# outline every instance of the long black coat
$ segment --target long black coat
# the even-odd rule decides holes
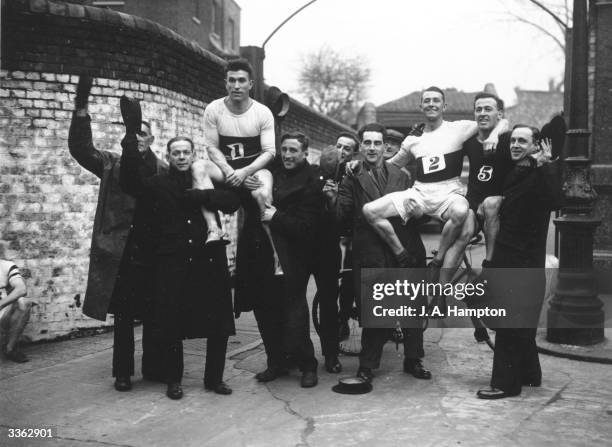
[[[277,210],[269,225],[277,253],[284,273],[282,283],[284,299],[298,300],[305,295],[314,246],[317,227],[323,207],[323,199],[317,177],[307,163],[293,171],[287,171],[280,167],[276,168],[273,173],[274,186],[273,193],[273,203]],[[274,270],[272,249],[262,227],[257,206],[253,200],[246,203],[246,218],[238,241],[236,264],[235,310],[237,314],[243,311],[249,311],[265,302],[268,295],[274,292]]]
[[[499,213],[500,225],[491,266],[497,268],[492,270],[488,279],[490,289],[493,294],[494,306],[499,306],[507,309],[509,317],[499,321],[491,319],[491,327],[536,327],[545,294],[545,262],[547,234],[551,211],[559,208],[561,203],[559,162],[554,162],[535,168],[535,161],[529,158],[532,166],[515,166],[505,179],[503,191],[504,199]]]
[[[151,251],[150,205],[141,200],[137,201],[132,197],[122,191],[119,184],[120,162],[120,155],[113,152],[97,150],[93,144],[90,120],[90,116],[80,117],[73,115],[69,133],[68,145],[71,154],[80,165],[98,177],[100,182],[97,206],[93,226],[88,279],[83,308],[83,314],[105,322],[107,313],[115,313],[111,305],[117,296],[125,290],[140,290],[130,285],[130,268],[135,264],[146,268],[152,258]],[[143,159],[142,172],[145,177],[167,172],[167,164],[157,158],[149,148]],[[132,316],[143,316],[143,300],[147,298],[145,288],[135,296],[136,302],[130,302]]]
[[[138,197],[147,197],[153,202],[154,210],[153,226],[156,236],[155,262],[156,266],[155,293],[151,322],[153,336],[158,339],[170,340],[206,337],[214,335],[233,335],[235,331],[232,309],[230,282],[225,246],[206,246],[207,227],[201,212],[201,205],[212,211],[219,210],[230,214],[239,208],[239,197],[232,191],[221,189],[213,189],[191,193],[185,193],[193,185],[190,172],[181,172],[171,168],[168,174],[145,178],[139,173],[140,164],[135,143],[125,140],[121,164],[121,184],[125,191]]]
[[[360,169],[359,173],[353,176],[345,176],[339,187],[336,208],[336,217],[341,226],[348,229],[352,234],[352,259],[354,272],[359,272],[361,268],[392,267],[397,265],[397,260],[389,248],[373,229],[363,216],[362,209],[365,204],[392,192],[406,190],[410,185],[410,177],[395,165],[388,163],[384,163],[379,169],[383,181],[379,184],[380,190],[364,166]],[[390,220],[399,239],[408,252],[414,259],[413,267],[425,267],[425,249],[414,220],[410,220],[403,226],[399,217]],[[360,274],[354,274],[356,296],[360,296]]]

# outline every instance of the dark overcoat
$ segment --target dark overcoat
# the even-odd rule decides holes
[[[401,191],[410,187],[410,177],[399,168],[392,164],[384,162],[379,169],[378,180],[375,180],[364,164],[355,176],[345,176],[339,187],[336,208],[336,217],[341,226],[352,232],[352,256],[353,268],[357,273],[362,268],[390,267],[397,266],[397,260],[391,251],[366,220],[362,212],[362,208],[365,204],[392,192]],[[425,267],[425,249],[417,228],[416,224],[413,220],[409,220],[406,225],[402,225],[401,219],[397,217],[390,220],[400,241],[412,257],[414,267]],[[360,296],[360,274],[354,274],[356,296]]]
[[[536,168],[534,159],[528,157],[531,166],[515,166],[506,177],[503,190],[504,199],[499,212],[500,228],[496,241],[491,267],[495,267],[487,278],[496,304],[505,308],[510,316],[503,321],[504,326],[536,328],[545,293],[545,262],[547,235],[551,211],[560,208],[561,198],[559,163],[553,162]],[[496,327],[496,322],[491,322],[492,327]]]
[[[284,273],[282,283],[284,300],[299,300],[305,296],[310,267],[314,252],[316,230],[323,207],[323,199],[317,177],[307,162],[292,172],[277,166],[273,173],[274,186],[273,193],[273,202],[277,210],[269,224],[277,253]],[[274,292],[274,269],[271,245],[262,227],[257,206],[254,201],[247,201],[246,219],[238,241],[236,260],[236,275],[235,308],[237,314],[243,311],[249,311],[266,300],[267,295]]]
[[[216,336],[226,336],[235,334],[229,273],[225,248],[221,245],[205,245],[208,229],[201,211],[202,205],[210,211],[235,212],[240,204],[238,195],[232,191],[224,189],[215,189],[187,192],[192,186],[191,173],[170,169],[168,173],[146,178],[140,172],[140,164],[135,143],[126,138],[122,144],[124,148],[121,164],[121,184],[125,191],[139,198],[144,197],[152,201],[154,212],[153,223],[156,243],[155,256],[155,289],[152,313],[150,320],[152,337],[161,340],[170,340]]]
[[[115,294],[122,293],[114,286],[123,276],[129,279],[127,272],[133,263],[144,265],[150,264],[151,256],[149,217],[150,207],[144,202],[139,203],[132,197],[122,191],[119,184],[120,162],[120,155],[114,152],[97,150],[93,144],[90,120],[90,116],[80,117],[73,115],[68,140],[70,153],[80,165],[98,177],[100,182],[97,206],[93,225],[88,279],[82,313],[92,318],[105,321]],[[167,164],[157,158],[149,148],[143,159],[143,175],[149,176],[167,171]],[[138,311],[142,310],[136,305],[133,310]]]

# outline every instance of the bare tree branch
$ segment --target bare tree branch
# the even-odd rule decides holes
[[[303,57],[303,61],[298,80],[299,86],[298,90],[307,100],[310,106],[322,113],[341,121],[359,102],[365,98],[366,90],[370,75],[370,70],[363,58],[347,58],[328,47],[323,47],[318,50]]]
[[[518,21],[529,25],[537,29],[544,34],[552,39],[559,47],[564,54],[565,52],[565,43],[560,40],[560,39],[545,28],[537,23],[536,23],[510,12],[514,19]]]
[[[564,32],[568,29],[568,24],[564,21],[548,7],[538,0],[528,0],[528,1],[541,9],[550,15],[561,27]],[[566,4],[566,10],[567,8],[567,2]]]

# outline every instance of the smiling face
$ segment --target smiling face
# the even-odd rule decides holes
[[[226,90],[227,90],[229,99],[233,102],[240,102],[247,101],[249,97],[249,92],[253,86],[253,82],[250,77],[247,71],[243,70],[238,70],[234,71],[228,71],[226,77]]]
[[[295,169],[303,164],[307,158],[308,152],[302,149],[302,144],[297,139],[289,138],[282,141],[281,146],[281,156],[284,168],[287,170]]]
[[[171,167],[183,172],[189,170],[193,161],[194,153],[190,142],[181,140],[182,141],[177,141],[171,144],[167,154],[167,160]]]
[[[479,98],[474,105],[474,114],[479,130],[486,133],[494,129],[502,117],[502,113],[498,108],[496,100],[493,98]]]
[[[360,150],[366,162],[371,165],[377,165],[382,159],[385,148],[385,144],[383,140],[383,135],[381,132],[371,131],[367,131],[363,133],[363,135]]]
[[[532,130],[526,127],[520,127],[513,130],[510,139],[510,147],[511,157],[514,162],[518,162],[533,153],[537,152],[538,148],[537,144],[534,142]]]
[[[428,121],[436,121],[442,118],[444,112],[446,108],[446,104],[443,96],[440,92],[434,91],[425,91],[422,95],[420,108],[423,113],[425,117]]]

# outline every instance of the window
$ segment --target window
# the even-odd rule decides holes
[[[212,22],[211,25],[213,32],[219,36],[222,36],[222,25],[223,15],[221,6],[217,2],[213,0],[212,5],[212,13],[211,18]]]
[[[194,14],[192,18],[192,19],[196,24],[200,25],[201,23],[201,17],[200,12],[201,14],[200,7],[200,0],[194,0]]]
[[[230,47],[232,50],[236,50],[236,39],[235,28],[235,24],[234,20],[230,18],[228,22],[229,33]]]

